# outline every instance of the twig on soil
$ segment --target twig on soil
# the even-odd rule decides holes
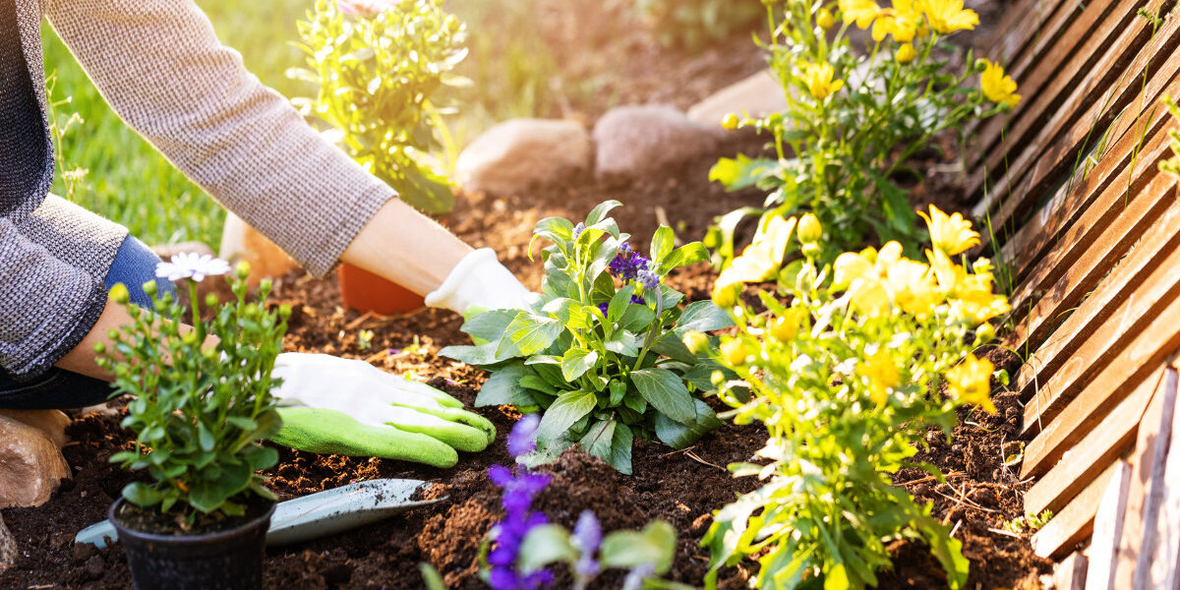
[[[991,528],[986,529],[990,532],[1019,539],[1025,538],[1018,534],[1000,529]]]
[[[972,501],[965,496],[965,483],[961,492],[960,490],[961,497],[952,497],[942,493],[937,490],[931,490],[943,497],[956,503],[956,507],[961,504],[965,504],[982,511],[990,513],[1000,513],[996,510],[987,508]]]
[[[722,471],[725,471],[725,469],[713,463],[707,461],[703,459],[691,451],[684,454],[688,457],[702,464],[713,467]]]
[[[347,324],[344,329],[347,331],[351,331],[357,328],[363,324],[369,319],[373,318],[374,314],[372,311],[364,313]]]
[[[959,520],[952,529],[949,535],[949,536],[953,538],[960,527],[963,521],[964,520]]]
[[[674,455],[688,452],[695,449],[695,445],[681,449],[680,449],[661,455],[661,458],[669,457]]]
[[[914,480],[897,484],[899,486],[908,486],[938,480],[935,476],[931,475]],[[954,472],[947,474],[942,478],[947,479],[965,476],[966,472]]]

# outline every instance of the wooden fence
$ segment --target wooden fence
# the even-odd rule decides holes
[[[1180,208],[1176,177],[1158,170],[1159,162],[1173,156],[1167,131],[1180,127],[1160,102],[1163,95],[1180,96],[1180,15],[1174,14],[1176,0],[1020,0],[1008,10],[989,53],[1007,65],[1024,98],[1011,114],[976,126],[976,144],[967,160],[968,188],[979,201],[973,212],[988,223],[1002,257],[1017,280],[1011,301],[1015,328],[1005,343],[1027,359],[1014,380],[1025,406],[1022,435],[1026,442],[1019,475],[1036,481],[1025,497],[1025,511],[1036,515],[1050,509],[1055,515],[1034,537],[1034,548],[1039,555],[1064,559],[1093,537],[1086,567],[1078,567],[1081,556],[1070,557],[1068,569],[1088,574],[1085,588],[1176,588],[1180,541],[1180,444],[1170,445],[1176,410],[1177,369],[1172,358],[1180,347]]]

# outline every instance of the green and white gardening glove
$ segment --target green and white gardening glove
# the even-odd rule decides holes
[[[278,444],[314,453],[377,457],[418,462],[440,467],[453,467],[458,461],[457,451],[476,452],[484,450],[495,438],[496,429],[487,419],[463,409],[463,404],[445,393],[422,383],[385,372],[363,361],[346,359],[323,354],[283,353],[277,357],[272,375],[284,380],[275,392],[283,422],[280,432],[271,439]]]
[[[438,289],[426,295],[425,302],[428,306],[449,309],[469,317],[482,310],[503,309],[527,309],[531,300],[537,296],[529,292],[508,269],[499,262],[494,251],[488,247],[471,251],[452,269],[443,283]]]

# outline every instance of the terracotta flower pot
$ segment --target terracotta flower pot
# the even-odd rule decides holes
[[[348,264],[341,264],[338,270],[338,275],[343,306],[361,312],[372,312],[383,315],[389,315],[413,311],[424,306],[424,297],[364,269]]]

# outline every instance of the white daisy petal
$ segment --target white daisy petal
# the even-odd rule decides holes
[[[191,278],[198,282],[202,281],[206,276],[221,275],[231,271],[227,262],[209,255],[200,255],[196,253],[187,252],[174,255],[170,262],[162,262],[157,265],[156,277],[166,277],[173,282],[183,278]]]

